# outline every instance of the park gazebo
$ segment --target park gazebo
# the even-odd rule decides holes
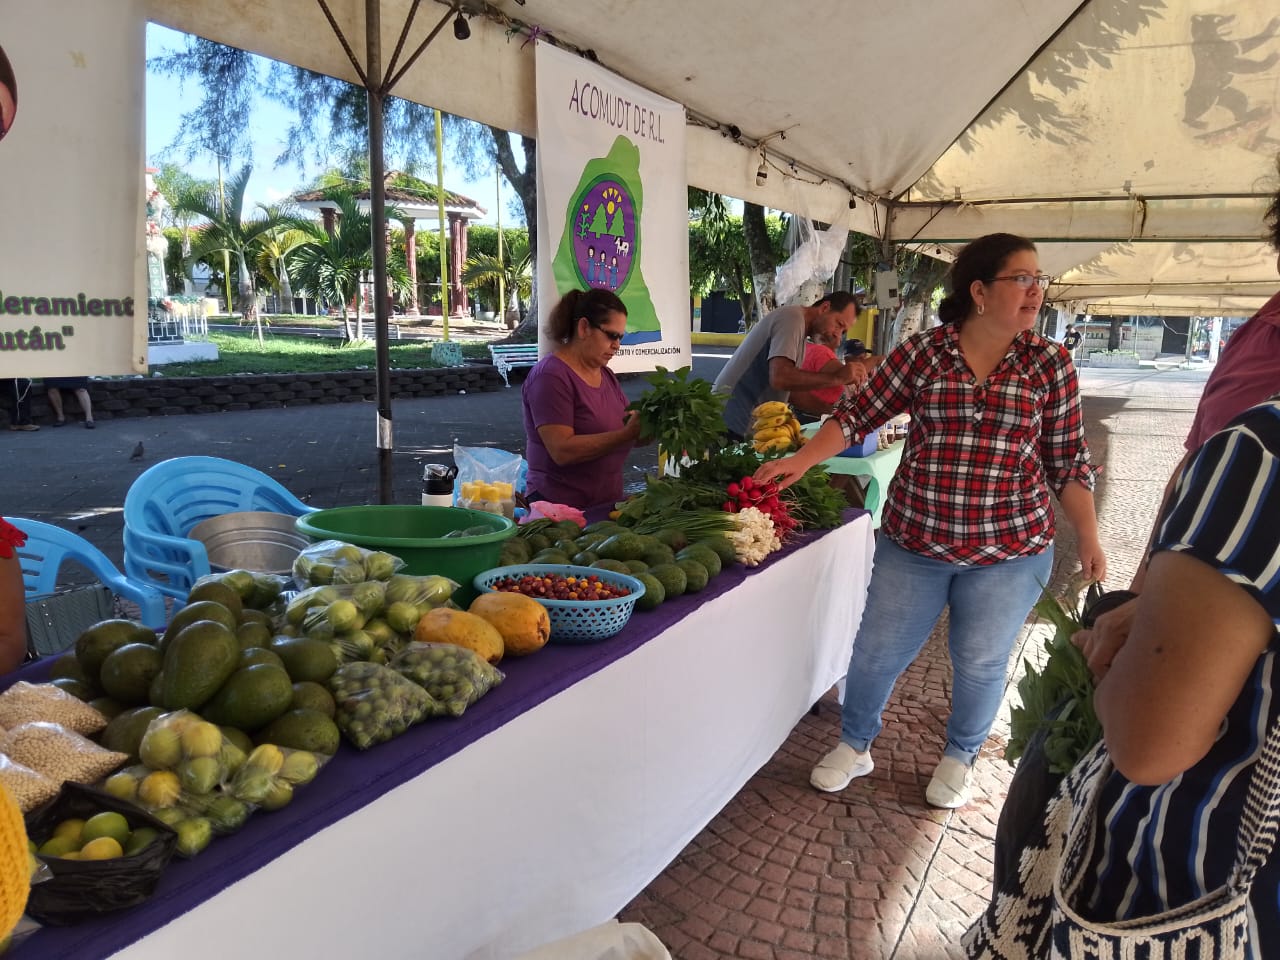
[[[388,171],[383,179],[386,205],[398,211],[404,231],[406,264],[412,288],[404,311],[407,316],[419,316],[420,306],[416,256],[416,221],[423,220],[438,222],[440,214],[437,186],[400,171]],[[484,216],[487,211],[471,198],[447,189],[443,191],[443,209],[447,223],[446,260],[448,276],[448,302],[451,315],[460,316],[468,312],[467,292],[462,283],[462,271],[468,255],[468,231],[470,222]],[[334,202],[327,199],[325,188],[294,194],[291,201],[298,207],[319,212],[325,229],[332,234],[337,209]],[[368,211],[372,191],[367,182],[353,193],[362,211]]]

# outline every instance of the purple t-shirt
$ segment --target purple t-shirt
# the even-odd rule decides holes
[[[549,355],[540,360],[529,372],[522,387],[523,418],[526,435],[526,457],[529,466],[526,489],[541,494],[545,499],[582,509],[619,500],[622,494],[622,470],[630,449],[625,444],[598,458],[565,466],[557,465],[548,452],[538,432],[539,427],[553,424],[571,426],[575,435],[594,434],[621,429],[628,401],[614,373],[606,367],[601,369],[601,384],[597,387],[588,386],[560,357]]]

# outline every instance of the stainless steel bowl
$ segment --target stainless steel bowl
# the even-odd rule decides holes
[[[188,537],[203,543],[208,553],[211,569],[216,572],[238,569],[264,573],[289,574],[300,551],[310,543],[310,539],[296,529],[294,516],[271,512],[249,511],[226,514],[200,522],[188,533]]]

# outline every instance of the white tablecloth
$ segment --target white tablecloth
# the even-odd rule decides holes
[[[133,960],[223,960],[227,957],[358,957],[473,960],[508,957],[607,921],[649,884],[779,748],[809,706],[843,675],[865,598],[873,545],[870,517],[863,516],[750,577],[628,655],[555,696],[359,811],[318,833],[259,870],[115,956]]]

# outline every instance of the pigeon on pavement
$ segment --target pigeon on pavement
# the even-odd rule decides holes
[[[128,458],[131,460],[141,460],[145,452],[143,442],[139,441]]]

